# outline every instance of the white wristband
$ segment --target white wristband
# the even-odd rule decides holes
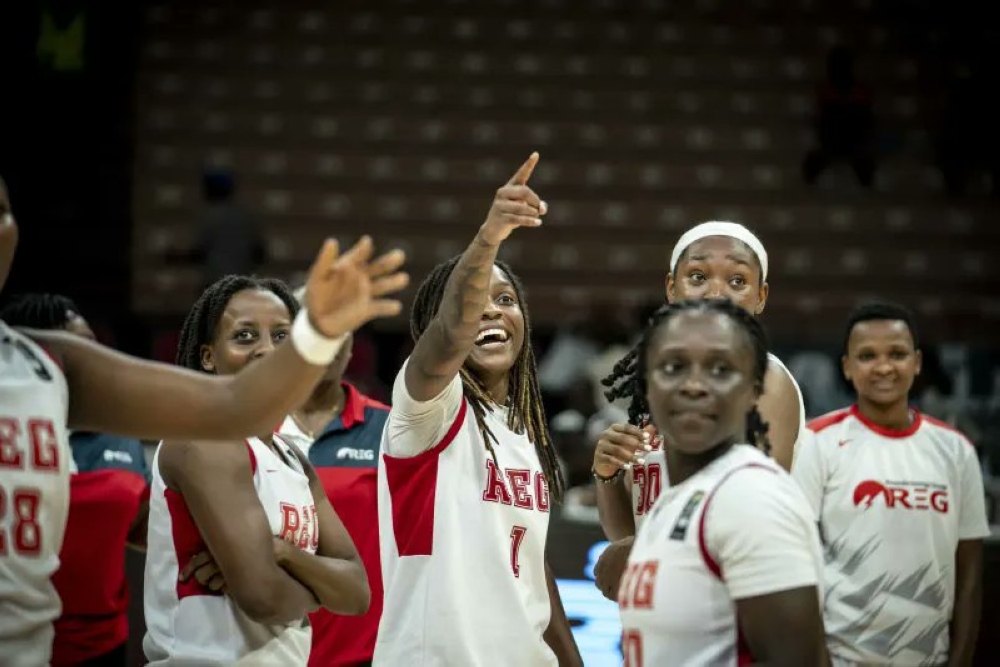
[[[291,342],[295,349],[304,360],[313,365],[325,366],[331,363],[339,351],[346,338],[346,333],[334,338],[328,338],[316,330],[311,324],[306,310],[302,308],[296,316],[291,331]]]

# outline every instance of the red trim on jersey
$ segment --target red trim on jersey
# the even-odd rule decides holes
[[[399,556],[431,555],[433,542],[435,494],[439,460],[440,455],[453,441],[465,420],[467,409],[467,400],[463,397],[455,419],[441,441],[431,449],[409,458],[393,457],[384,453],[386,479],[392,502],[393,531]]]
[[[351,384],[347,382],[341,382],[345,392],[345,402],[340,417],[343,428],[349,429],[358,424],[364,422],[366,407],[372,407],[387,410],[390,408],[378,401],[377,401],[366,396],[359,391]]]
[[[844,408],[816,418],[807,422],[807,428],[817,433],[829,427],[840,423],[852,414],[849,408]]]
[[[250,445],[249,441],[245,440],[244,443],[248,451],[251,465],[252,475],[256,475],[257,471],[257,460],[251,445]]]
[[[47,346],[43,345],[32,339],[36,344],[63,373],[65,370],[62,361],[58,358],[49,350]]]
[[[720,565],[708,550],[705,531],[706,518],[710,503],[723,483],[739,471],[751,468],[759,468],[773,473],[777,472],[764,464],[756,463],[747,463],[731,470],[722,477],[712,489],[705,500],[703,505],[698,527],[698,539],[699,549],[706,567],[720,580],[724,580],[724,575]]]
[[[737,613],[736,618],[737,638],[736,642],[737,646],[737,667],[749,667],[754,664],[754,661],[752,653],[739,624],[739,617]]]
[[[922,421],[922,416],[920,412],[912,409],[913,420],[909,427],[905,429],[899,430],[889,428],[876,424],[861,413],[857,403],[850,407],[850,414],[854,417],[870,430],[880,435],[885,437],[898,439],[912,436],[920,428]]]

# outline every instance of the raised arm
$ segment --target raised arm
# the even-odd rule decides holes
[[[273,537],[268,520],[255,490],[249,452],[243,442],[219,442],[212,446],[184,441],[163,443],[159,453],[160,470],[169,488],[180,494],[225,581],[227,591],[248,616],[261,623],[283,625],[303,618],[319,606],[311,592],[277,564],[274,555]]]
[[[367,236],[341,257],[335,241],[327,241],[310,271],[306,296],[307,306],[297,318],[291,334],[291,345],[281,345],[274,353],[250,365],[236,375],[220,377],[135,358],[64,332],[28,331],[63,367],[70,390],[69,423],[70,428],[109,432],[142,439],[232,439],[268,431],[306,399],[340,346],[338,338],[372,319],[396,315],[401,307],[399,301],[383,298],[404,288],[409,278],[397,271],[404,261],[403,253],[395,250],[373,260],[372,242]]]
[[[311,590],[322,606],[333,613],[345,615],[362,615],[369,609],[371,595],[366,572],[352,539],[330,503],[318,477],[306,458],[296,451],[296,455],[303,464],[309,477],[319,531],[319,543],[316,554],[306,552],[285,541],[276,541],[275,557],[279,565]]]
[[[416,344],[405,371],[405,383],[408,394],[416,401],[427,401],[439,395],[459,371],[471,351],[489,295],[490,280],[500,244],[518,227],[538,227],[547,209],[544,202],[527,186],[527,182],[539,159],[538,154],[534,152],[508,182],[498,190],[486,220],[449,277],[439,311]]]

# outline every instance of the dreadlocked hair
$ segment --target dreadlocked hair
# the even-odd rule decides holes
[[[520,280],[503,261],[496,260],[495,265],[500,268],[511,282],[523,316],[524,326],[524,342],[516,360],[509,372],[508,410],[507,427],[517,433],[525,433],[536,449],[552,497],[561,502],[564,484],[553,445],[548,430],[538,383],[534,353],[530,341],[531,329],[524,288]],[[410,329],[413,340],[417,341],[426,330],[436,315],[443,299],[446,284],[460,258],[456,256],[436,266],[417,290],[411,311]],[[464,364],[460,370],[463,392],[472,410],[490,456],[498,466],[494,444],[498,441],[485,421],[486,410],[492,410],[493,400],[482,383]]]
[[[611,374],[602,380],[602,384],[609,389],[604,393],[608,400],[629,399],[628,414],[630,423],[641,426],[649,420],[650,412],[646,396],[647,385],[645,361],[649,344],[655,332],[677,314],[687,312],[710,312],[725,315],[738,324],[744,332],[752,345],[754,357],[754,378],[758,393],[763,390],[764,378],[768,367],[767,340],[764,329],[756,318],[728,300],[722,299],[692,299],[667,304],[659,308],[651,317],[638,342],[613,368]],[[746,440],[769,455],[771,447],[767,434],[769,427],[754,404],[747,416]]]
[[[80,310],[74,301],[68,297],[63,295],[47,293],[27,293],[16,297],[0,310],[0,319],[11,326],[23,327],[44,330],[58,330],[65,329],[69,323],[72,314],[79,315]]]
[[[214,339],[219,322],[229,302],[236,293],[249,289],[269,291],[279,297],[288,309],[290,315],[293,319],[299,310],[299,305],[289,288],[282,280],[242,275],[227,275],[206,288],[194,304],[186,317],[181,331],[176,358],[176,364],[195,370],[204,372],[201,361],[201,347],[210,343]]]

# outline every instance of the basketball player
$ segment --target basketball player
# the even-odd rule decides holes
[[[509,269],[495,260],[501,243],[518,227],[538,227],[548,207],[526,184],[539,158],[535,152],[498,192],[486,220],[465,253],[435,268],[419,289],[412,309],[411,330],[417,345],[394,381],[392,408],[383,440],[379,474],[379,519],[386,602],[376,644],[374,664],[395,667],[402,664],[480,666],[582,664],[544,554],[551,496],[559,500],[563,489],[542,409],[523,288]]]
[[[374,259],[371,240],[366,237],[341,257],[335,241],[326,241],[309,273],[307,307],[296,319],[289,344],[232,377],[216,377],[123,355],[67,332],[30,332],[30,337],[0,322],[0,497],[3,501],[0,537],[0,662],[5,667],[35,667],[49,662],[53,636],[52,621],[60,614],[60,602],[50,579],[57,568],[69,504],[70,455],[67,429],[114,433],[137,438],[233,438],[266,431],[305,400],[337,352],[340,336],[373,318],[395,315],[402,305],[387,297],[406,285],[407,275],[396,272],[405,259],[398,250]],[[0,181],[0,289],[9,273],[17,242],[17,229],[4,185]]]
[[[662,443],[652,428],[617,423],[608,428],[600,437],[594,453],[593,473],[597,480],[599,509],[602,526],[611,544],[602,555],[595,569],[596,584],[609,599],[617,599],[617,588],[635,532],[668,482]],[[672,251],[670,268],[666,278],[666,295],[668,302],[684,299],[726,298],[756,317],[763,312],[769,292],[767,252],[758,238],[744,226],[735,223],[714,221],[700,224],[683,234]],[[770,353],[764,388],[759,404],[761,413],[768,424],[774,460],[790,471],[796,441],[806,433],[804,403],[797,383],[779,359]]]
[[[306,665],[311,641],[306,615],[320,606],[341,614],[361,614],[368,609],[369,591],[364,570],[351,539],[327,499],[317,475],[301,452],[267,429],[255,438],[209,446],[190,441],[164,440],[158,448],[153,461],[145,587],[146,635],[143,646],[150,665],[229,665],[240,660],[261,664]],[[194,305],[182,328],[177,364],[212,374],[229,375],[274,353],[288,335],[299,304],[281,281],[230,275],[209,286]],[[208,550],[219,574],[201,580],[188,578],[182,568],[195,554]]]
[[[813,420],[808,426],[816,435],[805,442],[792,470],[820,527],[826,552],[825,579],[825,618],[828,646],[834,665],[889,664],[971,666],[978,633],[982,599],[983,539],[990,534],[985,508],[983,476],[975,450],[962,433],[909,407],[909,392],[921,368],[919,338],[914,318],[906,308],[892,303],[872,303],[858,307],[849,317],[841,368],[857,394],[857,404]]]
[[[819,537],[806,502],[791,476],[768,457],[767,427],[755,406],[763,388],[769,361],[764,333],[756,318],[727,299],[678,301],[659,310],[614,375],[611,393],[614,398],[628,398],[630,421],[649,418],[662,435],[671,484],[651,511],[636,538],[620,588],[619,602],[623,627],[622,644],[626,667],[665,665],[691,667],[760,664],[795,667],[825,664],[820,587],[822,564]]]
[[[70,434],[71,466],[69,515],[57,572],[52,579],[62,603],[62,613],[55,623],[52,665],[58,667],[92,663],[124,667],[127,661],[129,591],[125,568],[125,547],[145,550],[149,489],[149,473],[142,444],[139,440],[102,433],[75,431]],[[63,330],[94,340],[95,336],[75,303],[66,296],[53,294],[25,294],[0,310],[0,319],[8,325],[47,330]]]

